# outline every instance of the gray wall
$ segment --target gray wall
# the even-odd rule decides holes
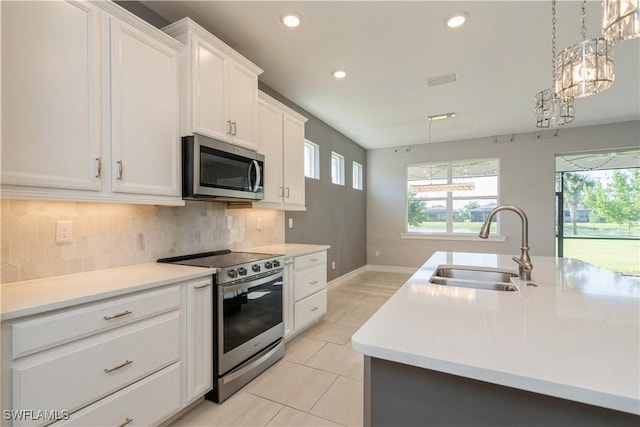
[[[354,142],[308,112],[277,93],[266,85],[260,84],[260,89],[297,111],[309,119],[305,127],[305,138],[320,146],[320,180],[306,178],[306,212],[286,212],[285,230],[286,243],[327,244],[332,247],[328,252],[328,281],[367,264],[366,250],[367,240],[367,156],[365,150]],[[345,164],[345,186],[331,184],[331,150],[344,156]],[[352,189],[352,176],[351,169],[353,160],[364,166],[364,190],[356,190]],[[289,217],[293,219],[294,228],[288,228]],[[335,261],[335,269],[331,268]]]
[[[368,191],[367,258],[368,264],[408,267],[419,267],[436,251],[491,252],[518,255],[520,251],[520,218],[511,212],[500,213],[501,229],[500,234],[508,237],[506,242],[494,242],[478,239],[474,241],[416,240],[401,239],[400,233],[406,232],[406,168],[408,164],[467,159],[500,158],[500,203],[517,205],[525,211],[529,220],[529,244],[532,255],[555,256],[555,155],[575,152],[624,148],[638,148],[640,144],[640,121],[632,121],[590,127],[559,129],[557,137],[552,136],[553,131],[546,130],[539,140],[535,133],[517,134],[512,142],[494,142],[493,138],[482,138],[416,146],[411,147],[410,151],[389,149],[369,150],[367,154],[368,172]]]

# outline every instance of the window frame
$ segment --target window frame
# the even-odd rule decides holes
[[[364,186],[363,166],[360,162],[352,161],[352,188],[358,190],[363,190]]]
[[[331,183],[337,185],[345,186],[344,161],[344,156],[334,151],[331,151]],[[334,168],[334,161],[337,161],[339,170],[337,172],[337,177]]]
[[[401,238],[406,239],[426,239],[449,240],[467,240],[478,241],[477,233],[461,232],[455,232],[453,228],[453,222],[454,213],[453,202],[459,200],[475,200],[482,199],[495,200],[497,205],[500,205],[500,158],[482,158],[480,159],[462,159],[424,163],[406,164],[405,185],[405,211],[404,215],[405,225],[405,232],[401,233]],[[417,166],[440,165],[447,164],[446,179],[446,184],[453,184],[453,173],[454,165],[481,161],[490,161],[496,163],[497,191],[497,195],[467,196],[458,196],[454,197],[452,191],[447,191],[444,197],[439,196],[430,198],[418,197],[410,198],[408,189],[409,181],[409,168]],[[444,200],[446,208],[446,214],[445,231],[441,232],[435,231],[409,231],[409,203],[412,201],[436,201]],[[497,216],[496,221],[492,227],[492,233],[495,229],[495,234],[491,234],[488,241],[506,241],[506,236],[500,236],[500,223]]]
[[[319,145],[310,141],[305,139],[304,144],[304,175],[306,178],[310,178],[318,180],[320,179],[320,170],[319,165],[320,149]],[[307,153],[309,152],[313,153],[311,159],[307,159]],[[311,175],[307,175],[307,168],[309,168]]]

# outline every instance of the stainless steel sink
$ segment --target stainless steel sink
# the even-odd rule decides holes
[[[511,283],[511,278],[517,277],[517,274],[509,271],[496,269],[466,266],[439,266],[429,281],[429,282],[436,285],[451,286],[500,291],[517,291],[518,289],[515,285]]]

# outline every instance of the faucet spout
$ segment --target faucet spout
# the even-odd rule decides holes
[[[494,216],[499,212],[505,210],[509,210],[514,212],[520,216],[522,224],[522,235],[521,254],[520,258],[513,257],[513,260],[519,265],[519,276],[521,280],[530,281],[533,267],[529,254],[528,237],[528,220],[523,210],[516,206],[510,205],[500,205],[490,211],[486,219],[481,228],[479,235],[480,238],[487,239],[489,236],[491,224]]]

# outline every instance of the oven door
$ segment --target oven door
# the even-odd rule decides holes
[[[217,310],[218,352],[217,375],[221,376],[284,336],[283,315],[283,274],[281,270],[274,274],[244,283],[218,286],[218,293]]]

